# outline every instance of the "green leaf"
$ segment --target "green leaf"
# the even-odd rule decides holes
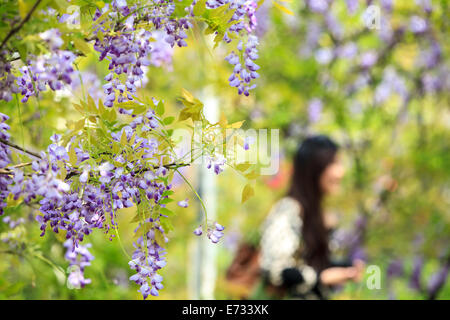
[[[259,177],[259,174],[254,170],[244,176],[246,177],[246,178],[251,180],[255,179]]]
[[[19,0],[18,3],[19,9],[19,13],[22,19],[24,19],[27,15],[31,9],[33,4],[27,1],[23,0]]]
[[[79,121],[75,122],[74,127],[74,131],[79,131],[83,129],[85,125],[85,118],[81,119]]]
[[[106,110],[104,107],[103,103],[101,99],[99,99],[98,104],[98,112],[100,116],[103,116],[105,114]]]
[[[121,108],[129,110],[134,109],[136,107],[137,103],[132,101],[127,101],[129,102],[123,102],[118,104],[118,107]]]
[[[164,247],[165,247],[165,243],[164,236],[160,230],[156,229],[154,229],[155,233],[155,240],[159,246]]]
[[[273,4],[280,10],[287,14],[292,15],[293,15],[293,12],[287,8],[274,1]]]
[[[164,215],[170,216],[174,214],[174,212],[166,208],[162,207],[160,209],[160,213]]]
[[[184,89],[182,89],[182,96],[180,99],[182,102],[186,107],[180,113],[178,121],[182,121],[190,118],[194,121],[198,121],[201,120],[201,115],[203,108],[203,103],[199,100],[195,98],[194,97],[191,93]]]
[[[54,5],[58,8],[58,12],[62,14],[66,13],[67,9],[69,5],[66,0],[53,0]]]
[[[175,201],[171,198],[165,198],[160,201],[158,202],[161,204],[165,204]]]
[[[92,114],[97,114],[98,112],[97,108],[96,107],[95,103],[93,99],[89,94],[88,97],[88,102],[87,107],[88,105],[88,111]]]
[[[115,121],[116,121],[117,117],[117,114],[115,110],[113,109],[112,109],[108,111],[105,111],[104,117],[105,119],[106,120],[111,123]]]
[[[159,101],[159,102],[155,108],[155,111],[157,115],[162,116],[164,114],[165,110],[164,105],[162,101]]]
[[[244,188],[242,194],[242,203],[246,202],[248,199],[254,195],[254,191],[253,187],[249,184],[246,184]]]
[[[185,8],[190,6],[191,5],[193,1],[191,0],[181,0],[179,1],[174,1],[175,7],[175,9],[172,15],[172,17],[184,17],[186,14]]]
[[[27,59],[28,53],[28,51],[26,43],[25,44],[21,44],[16,47],[20,55],[20,58],[25,64]]]
[[[204,30],[205,35],[213,34],[215,31],[215,29],[208,25],[208,26],[205,30],[205,32]]]
[[[187,90],[183,88],[181,89],[182,93],[182,97],[187,101],[191,103],[194,103],[195,101],[195,99],[193,95]]]
[[[206,0],[199,0],[195,5],[193,9],[193,12],[195,16],[201,16],[206,10]]]
[[[97,33],[97,37],[101,43],[102,41],[103,43],[104,36],[103,32],[100,30],[99,29]]]
[[[128,142],[125,130],[122,133],[120,141],[120,144],[123,146],[127,145]]]
[[[162,215],[159,219],[161,225],[166,232],[172,231],[174,228],[173,229],[173,225],[170,220],[170,219],[163,216]]]
[[[175,119],[175,117],[171,116],[172,117],[168,117],[163,120],[163,123],[166,125],[170,125]]]
[[[227,4],[214,9],[210,10],[210,17],[212,18],[219,17],[219,18],[225,14],[225,13],[229,8],[231,4],[232,3],[229,3]]]
[[[227,127],[228,123],[228,121],[224,112],[221,112],[220,118],[218,123],[221,128],[225,129]]]
[[[130,222],[131,223],[140,222],[142,220],[142,216],[138,213],[137,213]]]
[[[71,165],[75,167],[78,159],[75,151],[75,146],[73,143],[70,148],[68,153],[69,157],[69,161]]]
[[[83,54],[88,55],[91,51],[90,47],[86,42],[84,39],[77,38],[73,38],[73,40],[75,48],[82,52]]]
[[[237,165],[236,168],[238,171],[245,172],[251,165],[250,163],[246,162],[247,163],[242,163]]]
[[[170,190],[165,190],[162,195],[162,197],[166,196],[170,196],[170,195],[174,194],[174,191]]]
[[[235,10],[230,10],[221,16],[220,17],[219,23],[220,25],[224,25],[228,23],[233,16],[235,12]]]
[[[229,126],[230,128],[239,129],[245,121],[246,120],[241,120],[243,121],[240,121],[233,123]]]
[[[78,104],[73,104],[74,108],[79,112],[84,115],[85,113],[85,109],[81,106]]]

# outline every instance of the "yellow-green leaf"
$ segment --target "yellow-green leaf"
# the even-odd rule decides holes
[[[181,89],[182,93],[182,97],[185,99],[189,102],[194,103],[194,97],[190,92],[183,88]]]
[[[30,4],[28,3],[24,0],[19,0],[19,13],[22,19],[24,19],[27,15],[31,8]]]
[[[91,51],[90,47],[89,46],[83,39],[77,38],[73,38],[74,46],[80,51],[86,55],[88,55]]]
[[[140,214],[136,214],[130,222],[131,223],[138,222],[142,220],[142,218]]]
[[[259,174],[254,170],[244,176],[246,177],[246,178],[251,180],[255,179],[259,177]]]
[[[69,157],[70,164],[73,166],[76,166],[77,160],[77,156],[75,150],[75,145],[72,144],[70,148],[68,153]]]
[[[98,106],[99,115],[103,116],[106,110],[104,107],[104,106],[101,99],[99,99]]]
[[[244,188],[242,194],[242,203],[246,202],[248,199],[254,195],[254,191],[253,187],[249,184],[246,184]]]
[[[276,2],[273,2],[273,3],[278,9],[287,14],[292,15],[293,15],[293,12],[287,8],[283,6]]]
[[[8,207],[13,207],[18,205],[23,202],[23,199],[21,197],[15,201],[14,196],[12,193],[10,193],[7,198],[6,202]]]
[[[97,35],[98,38],[100,42],[103,42],[104,36],[103,32],[100,30],[98,30]]]
[[[116,120],[117,118],[117,114],[115,110],[114,109],[110,109],[112,110],[106,111],[104,116],[106,121],[112,122]]]
[[[230,125],[230,127],[235,129],[239,129],[245,121],[245,120],[237,122],[236,122]]]
[[[84,127],[85,123],[85,119],[84,118],[82,119],[78,120],[80,121],[75,122],[74,129],[76,131],[82,130]]]
[[[173,124],[173,122],[175,118],[172,116],[168,117],[163,120],[164,125],[170,125],[172,122]]]
[[[228,123],[227,119],[224,113],[222,112],[220,117],[219,122],[220,127],[225,128],[227,127]]]
[[[127,138],[125,130],[122,133],[120,141],[120,143],[123,147],[124,146],[127,144]]]
[[[193,9],[193,12],[195,16],[201,16],[206,10],[206,0],[199,0],[195,5]]]
[[[97,114],[97,109],[95,103],[93,99],[89,94],[88,96],[88,109],[90,113]]]
[[[239,171],[244,172],[249,169],[249,168],[251,165],[250,163],[246,162],[245,163],[241,163],[237,165],[236,164],[236,169]]]
[[[155,239],[158,245],[162,247],[165,247],[165,242],[164,235],[162,234],[160,230],[156,229],[154,229],[155,233]]]
[[[164,105],[162,101],[159,101],[155,108],[155,111],[157,115],[161,116],[163,115],[165,110]]]
[[[83,107],[78,104],[73,104],[74,108],[79,112],[82,114],[85,114],[85,111]]]

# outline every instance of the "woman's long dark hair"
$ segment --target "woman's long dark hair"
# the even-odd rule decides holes
[[[337,144],[327,137],[322,135],[307,138],[300,146],[294,158],[293,175],[290,189],[288,195],[299,201],[302,208],[302,217],[303,223],[302,230],[303,240],[305,244],[304,259],[309,264],[319,271],[327,267],[329,261],[328,234],[324,222],[321,204],[322,204],[323,192],[319,183],[321,175],[326,167],[333,162],[338,148]]]

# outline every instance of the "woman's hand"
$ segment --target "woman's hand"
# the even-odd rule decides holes
[[[352,267],[334,267],[328,268],[324,270],[320,273],[320,279],[323,284],[328,285],[336,285],[344,283],[351,280],[356,281],[360,281],[363,276],[364,266],[364,262],[360,260],[355,260]]]
[[[356,276],[352,279],[353,281],[358,282],[362,280],[364,275],[365,266],[365,262],[361,260],[357,259],[353,261],[353,267],[356,268]]]

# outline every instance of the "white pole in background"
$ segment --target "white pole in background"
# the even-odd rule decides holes
[[[216,250],[217,244],[214,244],[204,235],[193,240],[196,242],[190,244],[190,250],[191,264],[189,272],[188,286],[190,289],[190,298],[195,299],[214,299],[215,284],[217,275],[216,264]],[[215,221],[217,216],[217,178],[214,170],[206,168],[206,163],[202,163],[198,167],[198,192],[204,203],[208,214],[208,220]],[[217,123],[219,118],[219,100],[214,96],[212,88],[206,88],[201,98],[204,104],[204,114],[207,120],[212,123]],[[198,219],[199,223],[204,223],[204,213],[202,208],[199,204],[198,209]]]

